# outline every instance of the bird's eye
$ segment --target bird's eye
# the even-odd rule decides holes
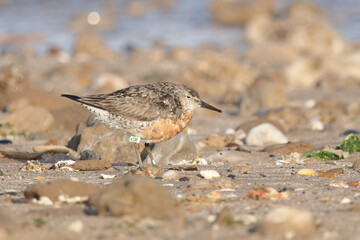
[[[189,99],[192,97],[188,96],[186,97]]]

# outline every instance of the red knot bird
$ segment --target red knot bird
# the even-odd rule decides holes
[[[72,95],[62,94],[62,96],[78,102],[84,106],[94,114],[97,120],[104,124],[111,129],[123,132],[125,136],[129,137],[129,141],[134,143],[135,151],[138,159],[140,170],[143,166],[139,150],[141,141],[145,143],[145,148],[150,158],[153,165],[156,165],[150,147],[150,143],[156,143],[165,141],[170,139],[182,131],[189,123],[195,110],[199,108],[204,108],[219,112],[223,111],[210,105],[201,100],[199,94],[193,89],[181,84],[176,84],[168,82],[159,82],[153,84],[137,85],[115,91],[111,93],[105,94],[90,95],[82,97]]]

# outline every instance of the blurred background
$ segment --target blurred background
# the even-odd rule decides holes
[[[59,93],[88,94],[109,92],[132,85],[164,81],[182,83],[194,88],[210,103],[231,109],[226,113],[230,116],[251,116],[259,111],[289,107],[303,107],[299,111],[304,114],[305,102],[311,100],[308,106],[322,106],[321,113],[305,113],[310,120],[315,116],[325,124],[337,121],[340,115],[335,113],[325,115],[323,110],[332,111],[340,104],[339,111],[346,112],[353,118],[360,113],[360,106],[352,99],[360,94],[344,94],[343,101],[349,100],[352,104],[335,102],[330,104],[326,92],[342,89],[356,91],[360,85],[360,0],[329,1],[325,0],[308,1],[270,0],[128,0],[117,1],[73,0],[55,1],[0,0],[0,107],[4,109],[3,114],[9,114],[28,104],[46,108],[54,117],[56,126],[73,130],[75,122],[70,116],[74,115],[67,108],[70,101],[59,99]],[[79,116],[75,121],[85,117],[76,109]],[[326,104],[319,105],[321,99],[326,99]]]

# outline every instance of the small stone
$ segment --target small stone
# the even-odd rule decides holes
[[[178,180],[180,181],[184,181],[185,182],[190,181],[190,178],[185,176],[186,177],[182,177]]]
[[[350,204],[352,202],[350,198],[346,197],[345,197],[341,199],[340,204]]]
[[[358,160],[355,160],[352,166],[353,169],[360,169],[360,159],[356,159]]]
[[[294,152],[302,153],[309,152],[313,151],[315,149],[313,145],[309,143],[305,142],[292,142],[290,143],[280,144],[268,146],[264,148],[264,151],[269,153],[276,154],[290,154]]]
[[[279,192],[275,189],[270,187],[265,188],[263,187],[259,187],[261,188],[256,188],[248,191],[245,197],[244,196],[244,200],[250,200],[248,199],[259,200],[263,199],[268,200],[283,200],[288,199],[289,195],[289,193],[287,192]]]
[[[246,173],[250,171],[251,171],[252,167],[250,165],[246,165],[244,166],[234,166],[229,169],[228,168],[228,172],[235,173]]]
[[[259,226],[260,232],[268,236],[279,238],[291,239],[296,238],[308,237],[312,236],[315,232],[315,224],[311,212],[290,207],[284,206],[273,209],[269,212]]]
[[[178,178],[178,174],[177,171],[171,170],[169,170],[167,171],[162,174],[162,178],[165,179],[170,180],[174,180]]]
[[[230,178],[232,179],[235,179],[236,177],[236,175],[234,174],[230,174],[226,176]]]
[[[296,173],[299,175],[318,175],[314,170],[310,169],[301,169]]]
[[[180,161],[184,159],[196,159],[197,154],[197,150],[196,146],[194,142],[186,133],[180,132],[179,134],[169,140],[165,142],[157,143],[152,150],[152,152],[157,164],[164,165],[169,164],[176,164]],[[148,155],[144,162],[149,163],[150,165],[151,161]]]
[[[0,169],[0,176],[4,176],[4,174],[3,170]]]
[[[123,177],[121,180],[109,185],[104,191],[92,195],[88,201],[90,206],[96,209],[96,210],[99,215],[121,216],[135,216],[141,218],[168,219],[175,218],[184,218],[184,213],[182,207],[177,201],[163,186],[153,179],[146,177],[132,175]]]
[[[334,174],[330,173],[323,173],[319,175],[319,177],[326,178],[335,178]]]
[[[74,169],[73,170],[72,165],[76,162],[72,160],[62,160],[57,162],[51,167],[56,170],[69,171],[73,171]]]
[[[101,190],[102,189],[94,184],[80,182],[76,182],[68,179],[61,179],[51,182],[32,186],[28,188],[25,192],[25,197],[28,199],[32,199],[34,198],[39,199],[42,197],[47,197],[53,202],[59,201],[60,196],[67,196],[68,198],[75,197],[84,197],[84,200],[86,200],[88,196]]]
[[[326,173],[333,174],[344,174],[344,170],[341,168],[333,168],[335,169],[331,169],[327,171],[326,172]]]
[[[347,184],[350,186],[356,187],[360,186],[360,183],[357,181],[352,181]]]
[[[350,188],[348,187],[350,186],[345,183],[341,181],[333,180],[331,180],[329,184],[329,186],[333,187],[348,188]]]
[[[228,179],[222,178],[215,178],[217,179],[205,180],[205,179],[198,181],[193,182],[193,183],[188,186],[188,190],[194,191],[198,191],[198,190],[202,191],[206,190],[223,189],[233,189],[238,188],[238,185],[237,185],[232,181]]]
[[[185,160],[179,161],[179,162],[175,164],[177,165],[208,165],[208,163],[206,159],[202,158],[193,158],[195,159]]]
[[[288,140],[286,136],[278,129],[273,125],[268,123],[263,123],[251,129],[248,134],[246,138],[246,144],[256,146],[267,146],[275,144],[283,144],[288,142]]]
[[[100,160],[97,159],[93,160],[83,160],[77,161],[73,164],[71,166],[74,170],[85,171],[96,171],[105,170],[111,167],[112,166],[112,162],[107,160]]]
[[[313,121],[312,119],[310,123],[311,125],[311,130],[314,131],[320,131],[324,130],[325,126],[323,122],[319,119],[313,119]]]
[[[213,170],[204,170],[200,171],[200,176],[201,176],[205,179],[211,179],[220,177],[220,175],[217,171]]]
[[[116,175],[110,175],[104,174],[100,174],[100,177],[103,179],[112,179],[116,177]]]
[[[205,144],[211,147],[221,148],[224,147],[234,139],[233,137],[223,136],[215,134],[209,136],[204,140]]]
[[[80,220],[76,220],[72,222],[71,222],[68,229],[71,231],[78,233],[82,232],[84,227],[84,225],[82,221]]]

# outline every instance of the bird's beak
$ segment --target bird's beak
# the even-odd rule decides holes
[[[214,107],[209,104],[206,103],[202,101],[201,103],[201,107],[204,108],[211,110],[216,111],[220,113],[223,111],[219,109]]]

